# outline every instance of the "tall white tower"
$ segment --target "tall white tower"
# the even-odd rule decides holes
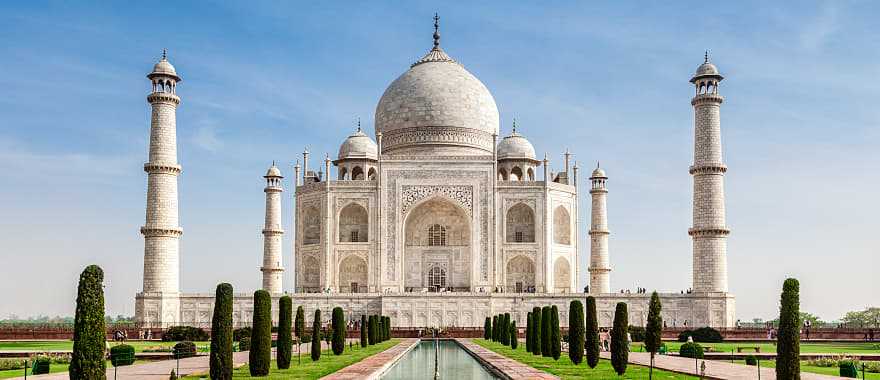
[[[148,178],[145,224],[140,229],[145,241],[144,252],[143,286],[141,293],[137,294],[135,312],[137,321],[165,326],[177,324],[180,319],[179,286],[179,240],[183,230],[179,227],[178,208],[178,177],[182,169],[177,160],[176,131],[176,110],[181,100],[176,94],[176,86],[181,80],[163,52],[162,59],[154,65],[153,71],[146,77],[151,80],[152,90],[147,99],[152,108],[148,162],[143,165]]]
[[[718,91],[719,82],[723,79],[715,65],[709,62],[707,53],[703,64],[698,67],[696,73],[690,81],[695,87],[695,95],[691,102],[694,109],[694,161],[689,171],[693,178],[693,225],[688,232],[693,240],[693,288],[695,292],[728,292],[727,261],[727,236],[730,232],[726,225],[724,193],[724,174],[728,168],[723,164],[720,122],[720,108],[723,98]]]
[[[610,270],[608,240],[610,232],[608,231],[606,202],[607,194],[606,182],[608,178],[603,170],[597,165],[590,178],[591,182],[590,192],[592,201],[590,234],[591,238],[590,273],[590,293],[610,293]]]
[[[282,294],[282,278],[284,269],[282,265],[282,240],[284,231],[281,227],[281,194],[283,190],[281,182],[283,178],[280,171],[273,163],[264,177],[266,179],[267,185],[264,190],[266,197],[265,224],[262,233],[264,237],[264,248],[263,263],[261,270],[263,275],[262,288],[272,294]]]
[[[147,76],[152,84],[152,92],[146,97],[152,108],[149,153],[149,161],[143,166],[148,175],[146,214],[145,224],[140,230],[145,239],[143,289],[143,293],[179,293],[179,239],[182,234],[178,217],[178,177],[182,169],[177,160],[176,131],[176,110],[181,100],[176,94],[176,86],[181,80],[163,52],[162,58],[154,67],[152,72]]]

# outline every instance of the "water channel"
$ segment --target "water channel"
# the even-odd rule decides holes
[[[501,379],[488,370],[478,361],[454,341],[443,340],[439,341],[437,353],[435,354],[435,342],[431,340],[423,340],[407,353],[390,369],[380,378],[384,380],[435,379],[435,356],[437,364],[436,372],[440,375],[436,379],[455,379],[459,380],[470,379],[482,380]]]

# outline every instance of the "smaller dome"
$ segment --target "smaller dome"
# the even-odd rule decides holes
[[[347,137],[340,147],[338,154],[338,160],[351,159],[361,159],[378,160],[378,147],[376,143],[360,129],[360,126],[355,133]]]
[[[698,67],[696,71],[695,76],[715,76],[720,74],[717,68],[713,63],[705,62]]]
[[[174,67],[167,59],[166,52],[167,51],[163,50],[163,54],[161,60],[155,64],[152,71],[148,76],[149,79],[155,76],[169,76],[173,77],[176,81],[181,81],[181,78],[178,76]]]
[[[517,133],[515,129],[509,136],[504,137],[497,147],[497,157],[499,160],[504,159],[521,159],[536,160],[535,150],[532,144],[523,136]]]
[[[268,178],[271,177],[279,177],[283,178],[281,173],[279,169],[275,166],[274,161],[272,165],[269,169],[264,177]]]
[[[607,178],[606,174],[604,170],[598,167],[592,172],[591,178]]]

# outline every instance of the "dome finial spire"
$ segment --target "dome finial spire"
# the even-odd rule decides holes
[[[708,51],[709,50],[706,50],[704,56],[704,63],[708,63],[709,62]]]
[[[516,131],[516,120],[514,117],[513,120],[512,133],[514,134],[518,133]]]
[[[438,13],[435,12],[434,18],[434,27],[433,42],[434,48],[440,47],[439,46],[440,42],[439,25],[439,17]]]
[[[165,48],[163,48],[162,59],[163,61],[167,61],[167,49]]]
[[[360,117],[357,117],[357,131],[360,132],[361,132],[361,122]]]

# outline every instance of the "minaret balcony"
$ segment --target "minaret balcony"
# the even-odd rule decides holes
[[[167,163],[151,163],[149,162],[144,164],[144,171],[150,174],[165,174],[178,175],[181,173],[182,169],[180,165]]]
[[[165,102],[167,103],[171,103],[175,105],[180,105],[180,98],[176,95],[172,93],[166,92],[154,92],[149,94],[147,98],[148,102],[152,104],[155,103],[161,103]]]
[[[156,227],[142,226],[140,229],[141,234],[145,237],[179,237],[182,235],[183,231],[180,227]]]
[[[724,101],[724,97],[718,94],[707,93],[705,94],[699,94],[694,96],[691,102],[692,106],[695,106],[701,104],[715,103],[718,104],[722,103]]]
[[[689,167],[689,173],[693,175],[698,174],[721,174],[726,173],[727,169],[726,165],[719,163],[709,163],[711,164],[693,165]]]
[[[689,229],[688,230],[688,235],[695,237],[701,236],[716,237],[721,237],[729,235],[730,231],[727,227],[694,227]]]

